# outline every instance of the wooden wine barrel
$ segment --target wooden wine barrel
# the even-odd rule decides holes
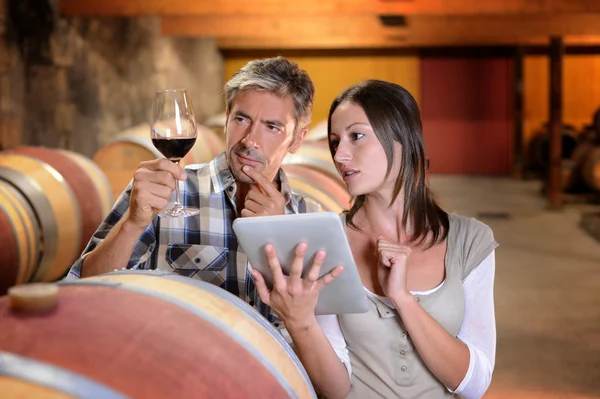
[[[164,157],[154,146],[151,140],[149,124],[142,124],[124,131],[115,137],[112,141],[102,148],[94,155],[93,160],[106,175],[111,185],[113,195],[116,199],[126,187],[141,162]],[[198,124],[196,143],[183,159],[182,166],[199,163],[206,163],[224,151],[225,146],[222,140],[211,129]]]
[[[206,119],[203,123],[203,125],[209,128],[215,132],[220,139],[224,142],[226,142],[225,126],[227,117],[225,112],[221,112]]]
[[[302,165],[326,174],[343,184],[343,180],[338,172],[331,155],[327,141],[323,142],[305,142],[303,143],[295,154],[287,154],[283,161],[283,165],[289,165],[291,164]]]
[[[351,197],[346,190],[339,182],[328,175],[302,165],[284,165],[283,168],[294,192],[312,199],[321,205],[324,211],[329,211],[339,213],[345,210],[349,209]]]
[[[130,398],[204,397],[227,398],[312,398],[316,396],[304,369],[291,348],[277,331],[253,308],[240,299],[215,285],[161,271],[131,271],[127,270],[79,280],[61,280],[57,308],[44,314],[24,316],[8,309],[8,297],[0,298],[0,350],[73,373]],[[12,380],[0,381],[0,392],[11,392]],[[0,368],[4,364],[0,351]]]
[[[76,197],[63,176],[55,169],[45,162],[30,156],[12,153],[0,153],[0,179],[8,182],[18,189],[28,201],[35,213],[40,225],[42,250],[38,265],[32,277],[32,281],[53,281],[62,277],[80,253],[81,241],[81,214]]]
[[[82,156],[64,150],[60,151],[42,147],[19,147],[8,151],[12,153],[27,155],[39,159],[58,171],[73,193],[77,202],[80,214],[81,226],[81,232],[79,252],[84,250],[89,240],[108,212],[112,205],[110,188],[107,192],[107,182],[105,177],[93,169],[91,160],[87,160]]]
[[[538,131],[529,143],[529,163],[535,168],[543,170],[548,166],[549,152],[549,134],[548,127],[546,126]],[[562,150],[561,159],[569,159],[578,144],[575,130],[572,126],[565,125],[561,134],[561,146]]]
[[[305,140],[308,141],[322,141],[327,142],[328,138],[328,131],[327,120],[323,120],[311,128],[307,133]]]
[[[600,192],[600,146],[596,146],[591,148],[586,154],[583,160],[581,169],[582,177],[588,187],[597,192]]]
[[[4,295],[11,286],[28,282],[32,276],[37,266],[41,247],[41,236],[39,226],[34,211],[23,195],[13,186],[4,180],[0,180],[0,238],[0,284],[0,295]]]

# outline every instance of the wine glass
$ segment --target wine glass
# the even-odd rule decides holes
[[[154,146],[167,158],[177,165],[193,146],[196,140],[197,129],[192,102],[186,89],[158,90],[153,99],[151,122],[151,138]],[[179,179],[176,185],[176,199],[172,208],[163,210],[158,214],[163,217],[187,217],[199,214],[199,210],[194,208],[184,208],[180,201]]]

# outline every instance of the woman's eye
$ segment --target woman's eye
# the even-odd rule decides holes
[[[338,147],[339,143],[339,141],[335,140],[331,140],[330,143],[331,147],[336,148]]]
[[[358,140],[364,136],[364,134],[362,133],[352,133],[352,139],[354,140]]]

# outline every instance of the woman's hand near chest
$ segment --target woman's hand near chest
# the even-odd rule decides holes
[[[377,271],[378,281],[386,297],[390,299],[395,304],[412,297],[407,287],[407,263],[412,251],[409,246],[398,244],[385,239],[383,236],[378,236],[376,243]]]
[[[411,291],[419,291],[431,289],[439,285],[445,279],[445,263],[446,241],[427,249],[422,245],[409,246],[396,243],[382,236],[376,238],[370,237],[361,232],[350,230],[348,236],[361,278],[364,286],[371,291],[387,297],[393,302],[399,302],[403,299],[412,299]]]

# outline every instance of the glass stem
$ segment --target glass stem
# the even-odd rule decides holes
[[[180,181],[176,179],[176,197],[174,207],[175,209],[182,208],[182,205],[180,199],[180,192],[179,185]],[[179,162],[177,161],[176,160],[175,164],[179,165]]]

